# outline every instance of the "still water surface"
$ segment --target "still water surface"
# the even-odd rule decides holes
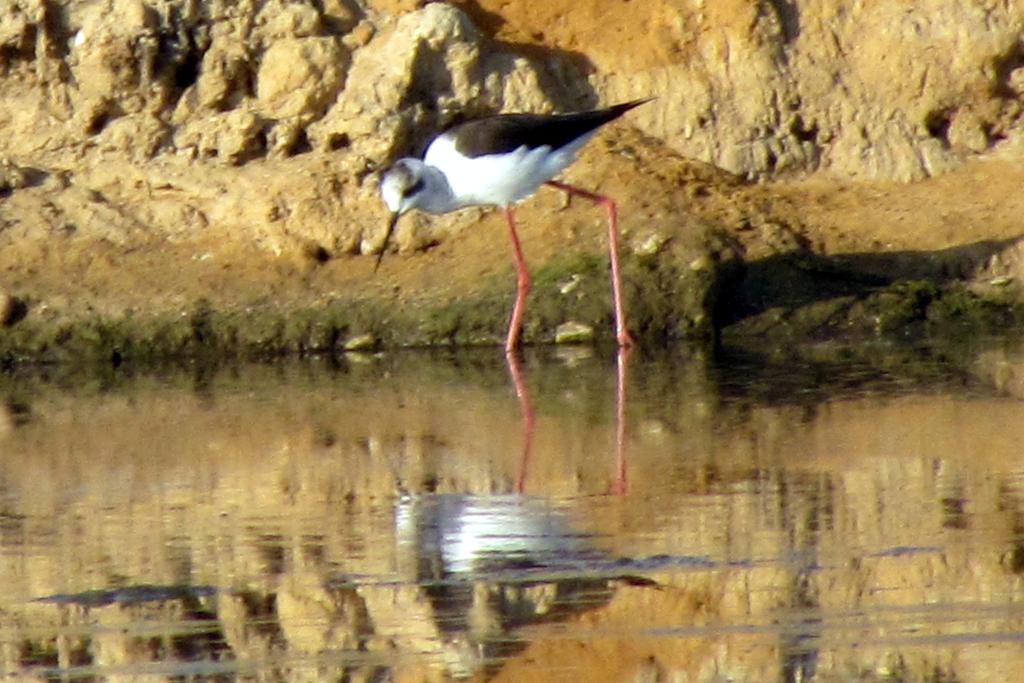
[[[11,680],[526,681],[1010,681],[1024,669],[1024,349],[1012,340],[994,340],[956,351],[933,346],[809,350],[794,361],[727,353],[717,357],[620,355],[576,349],[531,351],[519,364],[490,349],[456,354],[408,352],[233,367],[69,373],[58,368],[19,371],[0,378],[0,667]]]

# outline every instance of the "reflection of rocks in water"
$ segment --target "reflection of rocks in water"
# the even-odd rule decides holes
[[[86,676],[92,668],[121,667],[134,664],[149,667],[161,662],[170,670],[185,662],[217,662],[229,656],[218,617],[210,601],[218,592],[211,586],[163,585],[142,584],[39,597],[31,602],[60,606],[63,622],[82,626],[78,635],[73,637],[58,635],[53,641],[27,640],[21,644],[18,662],[23,669],[42,676],[75,675]]]
[[[180,675],[188,671],[233,672],[285,653],[311,657],[335,652],[337,659],[322,669],[324,679],[337,679],[348,665],[345,659],[360,650],[370,628],[363,604],[352,587],[327,590],[283,584],[276,593],[247,590],[221,590],[210,586],[164,585],[145,584],[46,596],[31,602],[60,607],[60,621],[74,626],[80,635],[72,638],[27,639],[18,644],[21,654],[17,662],[23,671],[51,677],[115,668]]]
[[[1005,343],[991,345],[973,358],[971,365],[971,372],[981,381],[990,385],[1000,394],[1020,398],[1024,397],[1024,345],[1018,340],[1012,340]]]
[[[10,399],[0,405],[0,438],[7,436],[17,428],[24,425],[30,420],[31,414],[31,410],[27,403]]]
[[[608,559],[593,546],[593,537],[572,528],[567,512],[552,506],[549,500],[514,496],[479,497],[449,494],[408,498],[399,504],[396,519],[400,576],[418,584],[428,598],[443,641],[443,657],[452,674],[463,675],[500,666],[503,660],[523,649],[527,643],[513,631],[531,624],[553,621],[604,605],[614,592],[608,576],[594,576],[593,568],[607,565]]]

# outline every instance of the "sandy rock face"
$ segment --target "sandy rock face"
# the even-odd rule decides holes
[[[491,45],[462,11],[439,2],[399,17],[353,3],[275,2],[259,3],[104,0],[87,4],[50,7],[52,22],[40,5],[13,10],[5,25],[6,44],[15,45],[8,88],[21,97],[7,100],[9,118],[22,118],[25,124],[0,130],[0,148],[31,162],[73,169],[82,183],[100,182],[107,201],[136,204],[140,180],[125,184],[124,176],[144,177],[143,185],[164,185],[169,167],[189,168],[188,175],[206,182],[175,187],[176,200],[205,218],[196,224],[214,223],[226,198],[244,190],[245,181],[228,183],[210,162],[238,165],[313,151],[333,160],[309,157],[307,173],[338,191],[317,194],[320,210],[300,209],[303,193],[289,188],[300,176],[274,178],[265,189],[286,196],[267,211],[265,198],[227,202],[241,211],[220,227],[245,225],[244,235],[278,254],[314,239],[331,252],[377,249],[378,219],[365,217],[379,209],[374,172],[399,156],[420,151],[433,132],[462,116],[508,109],[542,111],[573,106],[575,73]],[[410,221],[399,230],[397,242],[406,250],[437,241]],[[153,226],[158,233],[181,235],[181,223]],[[28,34],[46,37],[40,48],[27,45]],[[443,230],[466,220],[465,216],[439,222]],[[102,165],[103,169],[93,182],[83,176]],[[131,167],[111,175],[110,169],[123,162]],[[37,155],[41,138],[48,152],[43,159]],[[318,177],[324,168],[332,168],[330,177]]]
[[[358,51],[355,55],[348,85],[323,120],[311,127],[310,136],[317,148],[332,148],[349,142],[360,159],[386,160],[410,151],[410,147],[422,146],[433,132],[451,123],[456,116],[505,110],[552,110],[552,101],[540,86],[551,77],[542,65],[513,53],[488,48],[483,37],[465,14],[449,5],[435,3],[400,18],[394,28]],[[570,93],[573,89],[567,78],[561,85]]]
[[[799,3],[695,2],[670,6],[651,0],[630,2],[461,3],[466,13],[446,4],[327,2],[183,2],[179,0],[99,0],[88,3],[43,3],[30,0],[6,0],[0,8],[0,59],[9,71],[32,65],[36,80],[25,82],[41,109],[66,121],[62,134],[82,144],[122,117],[157,117],[167,129],[133,125],[146,139],[146,154],[183,151],[205,157],[212,154],[233,163],[311,148],[322,151],[346,149],[360,174],[422,145],[433,131],[460,118],[494,111],[570,109],[639,96],[658,97],[635,119],[642,128],[684,155],[751,177],[824,170],[846,177],[910,179],[941,173],[967,157],[1013,146],[1020,139],[1024,54],[1020,49],[1024,12],[1013,3],[935,0],[911,5],[805,0]],[[241,141],[215,128],[240,130]],[[11,152],[21,145],[6,139]]]
[[[433,131],[465,116],[496,111],[570,109],[639,96],[656,96],[657,101],[637,114],[639,126],[683,154],[750,177],[825,169],[847,177],[910,179],[944,172],[966,157],[1013,144],[1020,138],[1024,13],[1012,3],[933,0],[911,6],[807,0],[799,3],[697,2],[670,7],[648,0],[619,5],[595,2],[462,3],[468,14],[443,3],[413,6],[332,2],[187,3],[176,0],[109,0],[67,5],[7,0],[0,21],[0,56],[9,67],[35,62],[39,104],[72,121],[66,134],[83,142],[120,117],[154,115],[170,129],[149,134],[148,154],[181,151],[239,161],[311,147],[321,151],[349,149],[354,167],[374,168],[424,143]],[[242,142],[213,128],[241,130]]]
[[[275,43],[264,53],[257,75],[256,100],[268,117],[277,118],[306,115],[312,115],[335,95],[341,84],[344,73],[344,54],[333,38],[309,38],[305,39],[285,39]]]
[[[32,54],[35,50],[34,39],[34,27],[43,20],[45,13],[44,3],[40,0],[3,0],[0,4],[0,51],[7,54],[0,55],[0,65],[4,65],[8,60],[8,55],[22,53]]]
[[[906,179],[941,173],[971,152],[987,151],[1002,139],[1021,136],[1019,95],[1007,89],[1007,81],[1021,57],[1020,40],[1024,16],[1012,3],[983,3],[961,0],[957,2],[932,1],[908,7],[887,3],[830,16],[824,10],[809,36],[798,37],[795,70],[800,78],[800,101],[810,103],[808,120],[815,121],[827,145],[822,164],[845,175]],[[823,38],[829,34],[839,36],[833,45]]]
[[[829,0],[781,3],[736,1],[679,3],[633,2],[626,4],[552,2],[511,5],[494,0],[482,0],[478,10],[464,3],[473,16],[499,15],[505,20],[494,28],[503,39],[539,41],[562,50],[583,52],[594,68],[590,81],[603,99],[613,100],[651,94],[659,96],[654,106],[641,114],[640,126],[684,154],[744,175],[766,176],[789,171],[828,170],[846,177],[907,180],[943,172],[971,153],[983,152],[1020,135],[1021,36],[1024,14],[1018,3],[933,0],[922,3],[841,3]]]

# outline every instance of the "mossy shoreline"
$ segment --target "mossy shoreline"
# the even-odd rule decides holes
[[[512,293],[503,278],[493,278],[477,291],[451,300],[426,302],[368,298],[338,299],[294,308],[271,303],[219,305],[202,298],[186,309],[120,314],[29,314],[0,330],[0,361],[5,367],[37,363],[146,364],[178,359],[249,360],[413,347],[442,348],[497,346],[503,342]],[[926,281],[899,281],[883,287],[866,287],[813,301],[775,301],[759,298],[759,310],[740,315],[722,309],[737,305],[735,274],[698,280],[667,257],[630,263],[628,298],[631,328],[642,347],[663,349],[684,343],[689,348],[712,348],[716,343],[739,347],[790,347],[827,340],[854,343],[875,339],[959,338],[1007,333],[1018,328],[1024,319],[1024,308],[1013,299],[979,295],[961,283],[941,285]],[[553,344],[557,326],[570,320],[593,328],[593,345],[612,344],[613,324],[604,262],[587,254],[543,267],[536,272],[523,337],[528,344]],[[761,295],[748,291],[743,295],[749,300]]]
[[[183,309],[142,312],[134,310],[120,314],[39,312],[32,311],[0,330],[0,362],[8,366],[22,363],[129,362],[146,363],[178,358],[247,359],[413,347],[460,347],[500,345],[504,339],[513,292],[507,278],[492,276],[471,292],[446,299],[411,299],[362,296],[294,306],[271,302],[223,303],[204,298]],[[683,269],[670,257],[655,257],[633,261],[627,269],[630,325],[637,337],[648,344],[668,345],[681,341],[704,344],[713,339],[710,315],[716,282],[709,274]],[[564,257],[536,269],[524,324],[524,341],[529,344],[554,343],[557,326],[570,320],[593,329],[593,343],[612,342],[614,326],[605,256],[583,253]]]

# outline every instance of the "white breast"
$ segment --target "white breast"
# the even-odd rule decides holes
[[[456,150],[453,137],[446,134],[434,140],[429,147],[424,158],[424,162],[441,170],[445,175],[459,206],[490,205],[506,206],[524,199],[536,191],[540,185],[553,178],[573,162],[577,151],[589,140],[592,134],[587,135],[566,146],[554,151],[548,146],[531,149],[524,146],[508,154],[485,155],[473,158],[465,157]]]

